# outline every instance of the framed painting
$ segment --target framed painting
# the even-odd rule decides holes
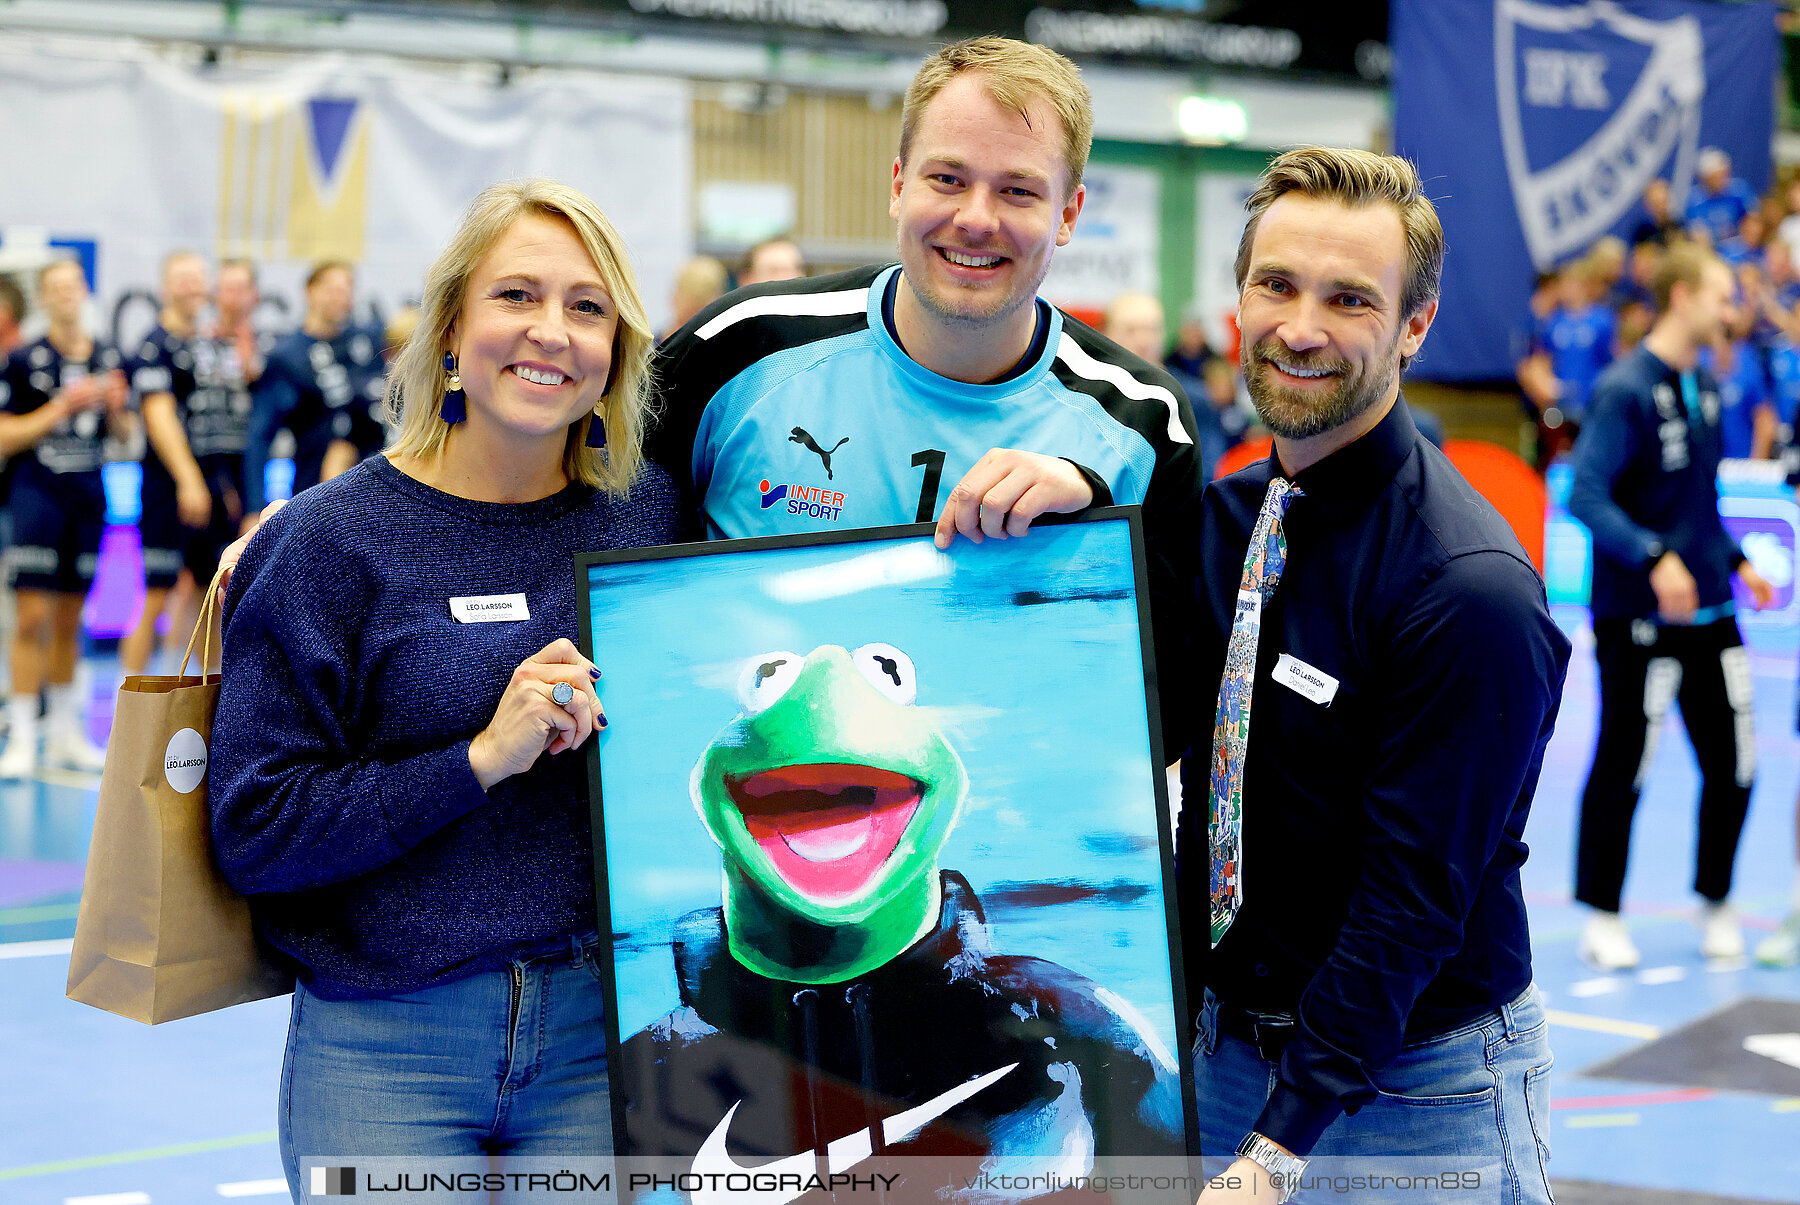
[[[1024,1200],[1047,1194],[1005,1185],[1023,1175],[1077,1182],[1109,1167],[1184,1167],[1192,1130],[1168,801],[1153,693],[1141,528],[1136,508],[1108,508],[1013,539],[935,549],[928,524],[587,555],[576,560],[584,649],[604,672],[598,689],[610,722],[590,748],[596,878],[602,925],[613,933],[609,1008],[616,1151],[682,1173],[649,1186],[708,1201],[735,1176],[767,1205],[890,1168],[922,1199]],[[622,1200],[652,1196],[621,1176]],[[1167,1194],[1191,1203],[1195,1183]]]

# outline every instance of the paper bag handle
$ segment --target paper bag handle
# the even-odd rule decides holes
[[[200,609],[195,628],[185,653],[177,677],[185,677],[188,664],[194,653],[196,642],[201,642],[204,634],[199,665],[200,676],[204,678],[212,657],[212,638],[216,619],[221,606],[220,601],[223,591],[220,584],[231,570],[231,565],[221,564],[208,588]]]

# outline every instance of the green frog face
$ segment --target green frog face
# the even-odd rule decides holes
[[[799,920],[830,926],[881,924],[902,896],[936,897],[938,856],[966,797],[967,777],[962,763],[928,714],[917,707],[914,668],[906,654],[887,644],[867,644],[850,653],[835,645],[820,646],[803,658],[787,652],[766,653],[745,664],[738,686],[744,712],[724,728],[696,765],[689,784],[698,812],[727,861],[728,881],[738,877]]]

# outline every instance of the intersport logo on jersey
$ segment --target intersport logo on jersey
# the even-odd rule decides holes
[[[1638,201],[1649,181],[1660,174],[1670,179],[1673,207],[1680,214],[1693,176],[1706,85],[1704,43],[1700,21],[1690,14],[1661,20],[1639,16],[1613,0],[1558,6],[1531,0],[1495,0],[1495,74],[1507,171],[1530,256],[1543,270],[1603,236]]]
[[[765,511],[779,507],[788,514],[806,518],[822,519],[833,522],[840,521],[845,501],[844,493],[796,483],[776,483],[765,477],[759,482],[760,506]]]

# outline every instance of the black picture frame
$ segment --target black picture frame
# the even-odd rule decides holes
[[[631,1111],[640,1094],[632,1078],[656,1022],[643,1021],[655,994],[641,991],[646,966],[678,947],[704,967],[744,970],[733,952],[734,932],[722,916],[716,925],[724,940],[679,941],[673,926],[692,923],[693,912],[649,922],[657,908],[619,897],[630,874],[642,877],[663,840],[662,826],[706,829],[690,798],[668,802],[677,769],[684,784],[696,757],[694,732],[751,723],[738,702],[721,705],[698,680],[718,677],[717,649],[736,643],[746,659],[765,652],[750,635],[787,621],[830,634],[857,629],[878,637],[884,624],[902,624],[910,633],[931,632],[934,621],[905,619],[921,609],[938,608],[937,627],[958,629],[925,657],[914,657],[919,699],[943,710],[944,695],[926,695],[933,676],[967,684],[981,678],[968,653],[987,639],[1002,645],[1029,637],[1034,655],[1056,659],[1058,630],[1088,674],[1107,666],[1106,698],[1125,719],[1096,717],[1093,697],[1082,699],[1080,716],[1066,709],[1067,730],[1032,730],[1031,740],[1050,757],[1079,746],[1085,731],[1137,728],[1135,736],[1092,752],[1141,770],[1119,796],[1131,805],[1097,813],[1090,827],[1069,834],[1094,872],[1085,880],[1061,874],[1044,880],[985,876],[971,892],[989,923],[1003,931],[1024,913],[1036,938],[1016,956],[1062,987],[1083,981],[1098,985],[1100,997],[1125,1001],[1142,1034],[1154,1039],[1157,1101],[1176,1093],[1165,1145],[1153,1151],[1095,1150],[1097,1157],[1184,1159],[1197,1153],[1192,1074],[1185,1044],[1188,1010],[1175,891],[1173,837],[1155,678],[1142,521],[1139,507],[1108,507],[1039,524],[1026,537],[975,545],[961,538],[945,553],[931,545],[931,523],[624,550],[580,555],[574,562],[582,649],[604,672],[598,689],[612,723],[589,744],[588,763],[599,924],[613,939],[601,972],[606,993],[615,1149],[625,1160],[671,1153],[647,1148]],[[1098,959],[1043,956],[1057,938],[1048,929],[1103,925],[1117,949]],[[1159,965],[1157,987],[1144,993],[1150,1012],[1105,983],[1123,961]],[[830,639],[810,651],[794,650],[809,681],[834,682],[845,675]],[[987,819],[1043,840],[1039,819],[983,801]],[[1058,675],[1047,670],[1041,679],[999,691],[1027,698],[1057,687]],[[1090,1119],[1095,1134],[1123,1134],[1122,1109],[1110,1106],[1104,1120]],[[829,1144],[817,1131],[789,1135],[823,1152]],[[990,715],[972,723],[992,737],[1005,735]],[[959,753],[972,774],[995,758]],[[673,1008],[664,1021],[689,1006],[671,982]],[[809,1063],[809,1084],[837,1082]],[[1067,755],[1074,775],[1088,773],[1081,755]],[[869,580],[854,590],[835,580],[859,574]],[[782,873],[758,861],[756,871],[775,883]],[[605,801],[609,766],[615,782],[611,814]],[[665,1041],[659,1069],[678,1062]],[[679,866],[664,878],[692,888]],[[1085,810],[1073,799],[1061,806],[1072,815]],[[716,836],[710,848],[716,865],[723,846]],[[952,660],[960,664],[960,675],[941,673]],[[822,1125],[816,1100],[808,1124]],[[696,1137],[707,1123],[686,1119]],[[847,618],[843,599],[859,595]],[[746,894],[767,903],[761,888]],[[643,733],[655,732],[653,753]],[[797,601],[810,590],[825,596]],[[959,887],[942,890],[964,900]]]

